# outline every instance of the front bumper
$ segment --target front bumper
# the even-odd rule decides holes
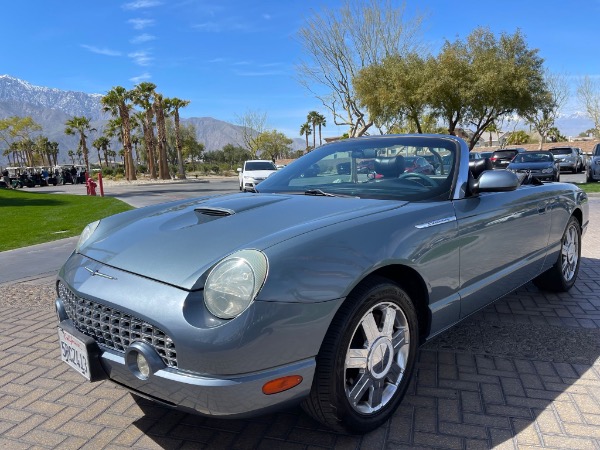
[[[67,287],[56,301],[60,324],[74,326],[80,333],[94,338],[100,350],[98,362],[107,378],[140,395],[170,406],[206,415],[238,417],[257,415],[298,402],[310,393],[315,365],[315,358],[333,316],[342,300],[314,303],[295,303],[256,301],[236,319],[225,321],[214,318],[206,309],[200,292],[187,291],[107,266],[78,254],[73,254],[59,273],[59,284]],[[128,361],[127,353],[134,344],[142,341],[149,343],[159,362],[147,379],[140,379]],[[267,396],[261,391],[266,382],[291,375],[302,376],[302,382],[289,390]]]
[[[222,377],[193,374],[166,367],[151,373],[147,380],[140,379],[130,370],[123,354],[100,347],[99,356],[90,361],[93,370],[104,373],[109,380],[140,396],[167,406],[201,415],[237,418],[263,414],[296,404],[309,394],[315,368],[315,359],[311,358],[268,370],[236,376]],[[264,384],[271,380],[292,375],[302,376],[302,382],[292,389],[273,395],[266,395],[261,391]],[[75,330],[70,320],[61,321],[59,325],[85,340],[85,335]]]
[[[255,188],[258,184],[266,179],[267,178],[256,178],[254,179],[245,179],[243,182],[243,189],[251,190]]]
[[[525,170],[514,170],[515,173],[520,174],[530,174],[534,177],[541,181],[554,181],[556,176],[554,173],[542,173],[541,171]]]
[[[577,166],[577,164],[576,162],[568,161],[559,161],[559,164],[560,170],[567,170],[565,169],[571,170],[575,170]]]

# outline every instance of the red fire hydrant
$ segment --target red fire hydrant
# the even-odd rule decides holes
[[[87,195],[96,196],[96,188],[97,184],[94,182],[92,178],[87,178],[86,184],[87,190]]]

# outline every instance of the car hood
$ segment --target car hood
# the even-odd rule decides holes
[[[356,218],[401,207],[408,202],[351,198],[341,198],[272,194],[234,194],[230,195],[190,200],[144,208],[103,219],[97,229],[79,251],[83,255],[110,266],[190,290],[201,288],[203,283],[200,277],[218,261],[237,250],[251,248],[263,250],[275,244],[307,232]]]
[[[243,176],[245,177],[260,178],[266,178],[270,176],[272,174],[276,172],[275,170],[254,170],[252,171],[247,171],[243,172]]]
[[[513,170],[539,170],[547,168],[553,168],[553,162],[529,162],[527,163],[510,163],[507,168]]]

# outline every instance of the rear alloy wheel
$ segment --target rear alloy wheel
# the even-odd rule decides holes
[[[557,292],[566,292],[573,286],[577,278],[580,263],[581,245],[581,228],[578,220],[572,216],[569,220],[561,241],[561,248],[557,260],[553,266],[533,280],[534,283],[539,289]]]
[[[418,324],[414,305],[404,290],[385,278],[373,277],[355,289],[339,310],[330,327],[317,357],[317,366],[310,396],[303,404],[304,409],[317,420],[334,429],[353,434],[361,434],[373,430],[390,418],[400,403],[408,386],[413,371],[418,342]]]

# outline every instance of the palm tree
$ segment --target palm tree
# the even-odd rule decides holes
[[[53,165],[56,166],[58,165],[58,159],[57,159],[59,151],[59,144],[60,143],[53,141],[49,143],[51,148],[50,153],[52,155],[54,163]]]
[[[73,150],[69,150],[68,152],[68,156],[71,158],[72,164],[73,166],[75,163],[74,158],[75,154]]]
[[[318,124],[320,146],[322,143],[321,129],[326,126],[326,117],[319,113],[317,113],[317,118],[316,122],[313,122],[313,127],[315,123],[317,126]]]
[[[311,128],[310,124],[307,122],[301,126],[300,131],[300,136],[305,136],[306,142],[306,150],[308,153],[309,148],[308,139],[309,135],[312,134]]]
[[[94,130],[90,125],[90,119],[84,116],[75,116],[64,124],[66,125],[65,132],[68,135],[72,135],[79,134],[79,149],[77,155],[80,156],[80,151],[83,153],[86,169],[88,176],[90,172],[89,164],[87,143],[86,140],[87,136],[85,132]]]
[[[156,118],[157,131],[158,137],[159,163],[159,179],[170,179],[167,154],[166,129],[165,116],[168,115],[168,105],[161,93],[155,93],[153,107]]]
[[[185,179],[186,178],[184,165],[183,161],[182,150],[181,138],[180,133],[180,124],[179,109],[187,106],[191,102],[188,100],[182,100],[175,97],[168,100],[168,102],[173,112],[174,117],[175,131],[175,137],[177,154],[178,162],[178,172],[177,177],[181,179]]]
[[[110,146],[110,142],[109,138],[103,135],[94,140],[93,145],[98,151],[98,156],[100,167],[102,167],[101,155],[100,151],[102,151],[104,155],[105,163],[106,167],[108,167],[107,150]]]
[[[142,125],[144,137],[144,146],[147,153],[148,169],[151,179],[155,179],[157,177],[155,164],[155,149],[154,126],[153,127],[154,115],[152,100],[155,94],[156,85],[149,82],[142,82],[135,86],[135,87],[132,91],[132,98],[134,103],[143,109],[143,118]]]
[[[316,146],[316,131],[315,133],[316,128],[316,124],[319,120],[319,113],[316,111],[310,111],[307,115],[307,122],[311,123],[312,124],[313,136],[313,150]]]
[[[125,167],[127,180],[136,180],[135,168],[132,157],[130,122],[130,116],[129,114],[131,106],[129,103],[131,99],[131,93],[121,86],[115,86],[100,100],[104,106],[104,111],[109,112],[114,116],[121,118],[122,131],[122,135],[125,157]]]

